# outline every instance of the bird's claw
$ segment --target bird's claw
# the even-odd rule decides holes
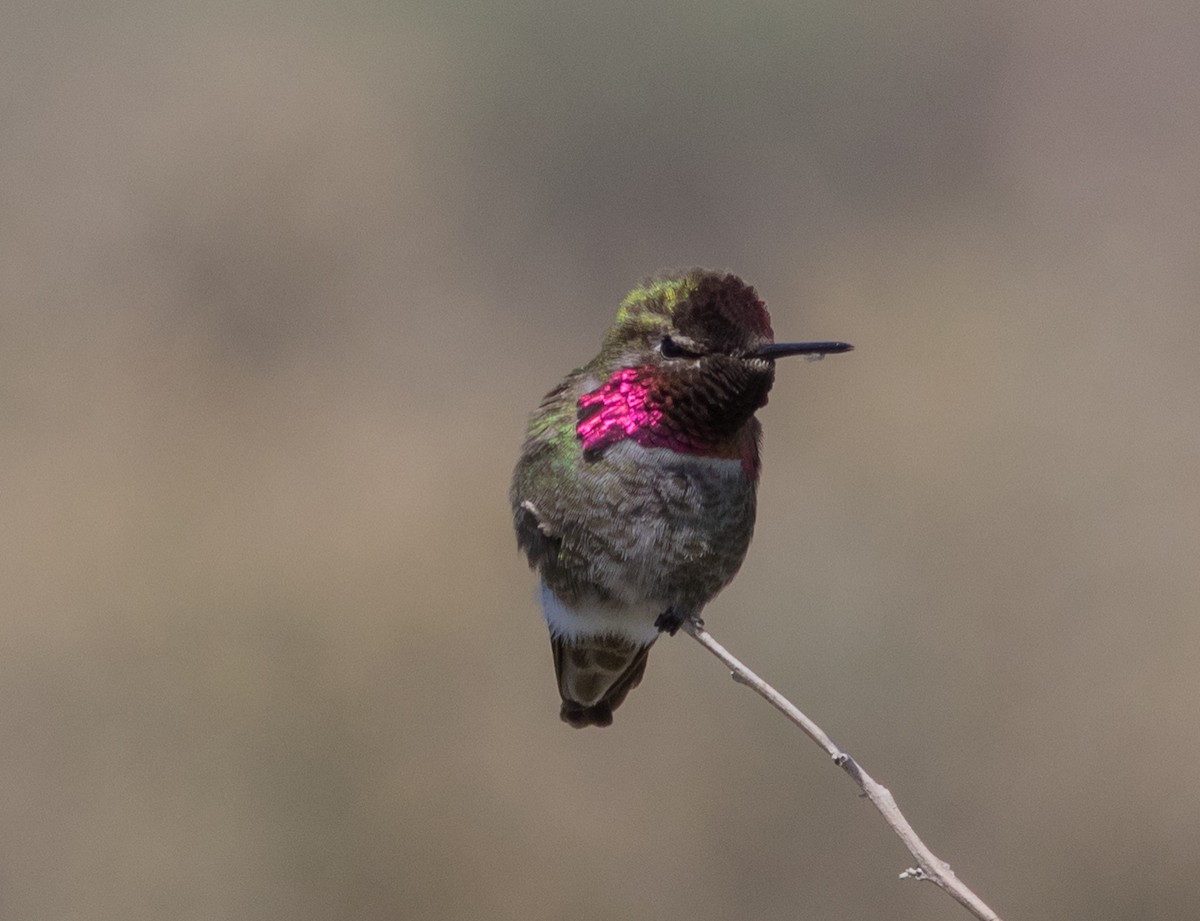
[[[666,632],[673,637],[687,619],[687,617],[677,612],[673,607],[670,607],[656,619],[654,626],[661,632]]]

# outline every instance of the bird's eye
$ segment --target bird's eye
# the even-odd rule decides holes
[[[697,353],[688,349],[683,347],[670,336],[666,336],[661,340],[660,347],[660,351],[664,358],[670,359],[683,358],[696,358],[700,357]]]

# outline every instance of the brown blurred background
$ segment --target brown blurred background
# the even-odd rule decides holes
[[[782,366],[769,408],[758,537],[740,577],[706,612],[714,633],[804,707],[893,792],[927,842],[1007,918],[1188,918],[1200,893],[1200,10],[1193,1],[1122,3],[399,3],[42,4],[21,0],[0,14],[0,586],[0,916],[4,919],[962,919],[966,913],[931,886],[896,881],[910,859],[870,807],[816,749],[684,637],[658,644],[646,679],[608,731],[573,732],[559,723],[547,639],[510,531],[506,489],[527,413],[560,375],[592,354],[624,291],[654,269],[700,265],[733,269],[759,287],[782,337],[848,339],[853,355]]]

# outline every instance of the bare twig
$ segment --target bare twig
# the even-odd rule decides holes
[[[937,857],[922,841],[904,817],[890,792],[866,773],[849,754],[841,750],[822,729],[776,690],[730,653],[705,630],[702,621],[694,619],[684,622],[683,629],[729,668],[735,681],[752,689],[779,710],[817,744],[855,781],[915,859],[916,865],[899,874],[901,879],[929,880],[944,890],[981,921],[1000,921],[1000,917],[955,875],[948,864]]]

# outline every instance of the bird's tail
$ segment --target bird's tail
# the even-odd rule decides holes
[[[555,670],[562,702],[560,717],[576,729],[591,725],[603,727],[612,724],[612,712],[622,703],[629,691],[639,684],[645,669],[648,653],[653,642],[640,644],[616,635],[582,636],[572,639],[551,635]]]

